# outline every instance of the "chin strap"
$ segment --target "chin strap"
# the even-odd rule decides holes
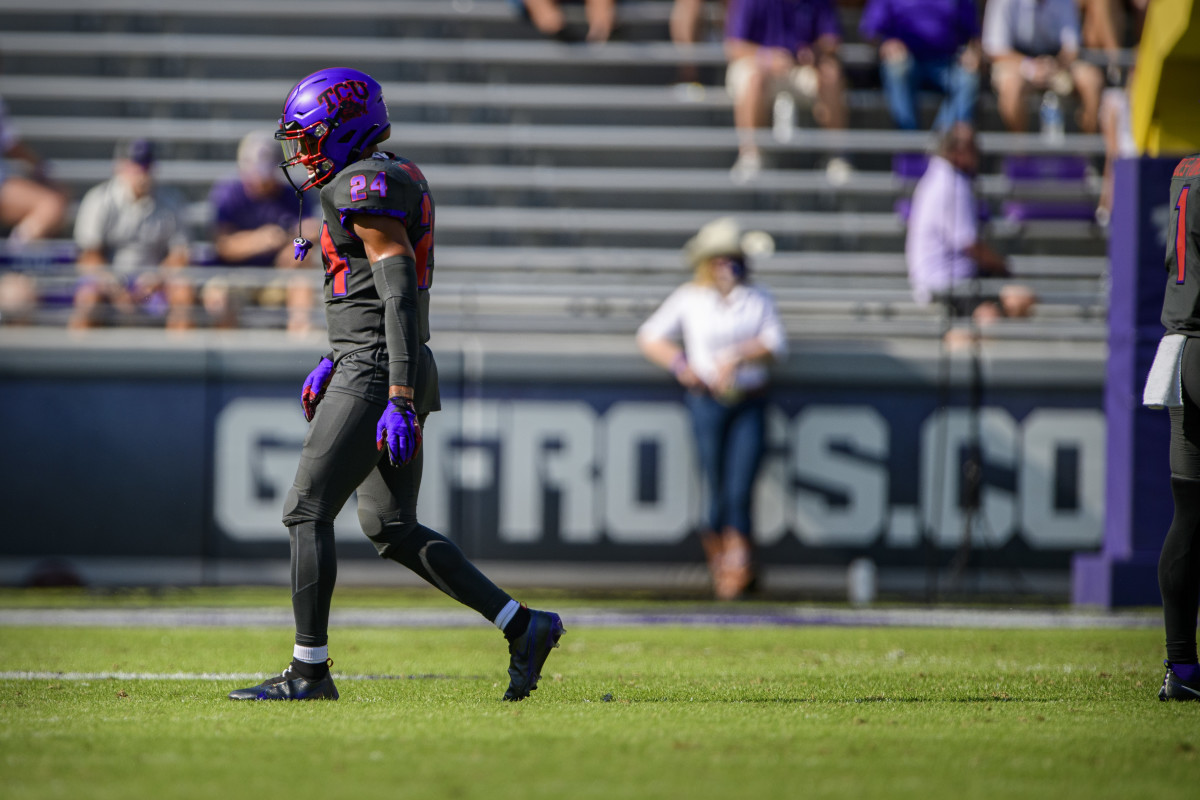
[[[302,235],[303,209],[303,192],[296,190],[299,205],[298,212],[297,237],[293,240],[294,250],[294,259],[299,261],[304,259],[314,244]]]

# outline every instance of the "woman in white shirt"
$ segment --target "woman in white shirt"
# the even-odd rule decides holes
[[[747,242],[770,242],[766,234],[744,234],[734,220],[725,217],[710,223],[686,244],[684,253],[694,270],[694,279],[675,290],[638,330],[638,345],[647,359],[669,370],[687,391],[686,402],[692,415],[698,451],[708,493],[708,506],[701,535],[718,599],[741,597],[755,579],[751,546],[751,494],[764,449],[765,401],[769,365],[786,354],[786,335],[769,292],[747,281]]]

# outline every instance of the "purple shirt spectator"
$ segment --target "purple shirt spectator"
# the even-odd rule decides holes
[[[266,198],[250,198],[241,179],[236,177],[215,184],[210,194],[209,201],[215,212],[214,223],[216,227],[234,231],[252,230],[268,224],[278,225],[286,230],[294,230],[297,222],[298,201],[292,189],[280,183],[274,195]],[[276,250],[262,252],[251,258],[241,260],[239,264],[254,266],[272,266],[275,262]],[[305,210],[316,209],[319,205],[306,196]]]
[[[860,20],[860,32],[866,39],[880,41],[893,38],[901,40],[917,60],[940,59],[952,56],[964,45],[980,34],[978,11],[975,0],[868,0]]]
[[[782,48],[794,53],[806,46],[810,46],[823,36],[841,37],[841,29],[832,0],[731,0],[726,22],[725,38],[753,42],[761,46]]]
[[[944,293],[977,275],[977,265],[967,251],[977,241],[977,204],[970,176],[956,169],[945,157],[933,156],[926,171],[914,191],[906,241],[906,258],[910,282],[916,302],[928,304],[936,294]]]

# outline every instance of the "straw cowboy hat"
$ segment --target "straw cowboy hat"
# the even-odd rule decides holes
[[[744,231],[738,221],[732,217],[721,217],[706,224],[684,245],[683,252],[688,263],[694,267],[710,259],[723,256],[744,260],[750,256],[767,256],[774,252],[774,239],[765,231]]]

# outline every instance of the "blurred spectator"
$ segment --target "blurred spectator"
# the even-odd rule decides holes
[[[37,308],[38,298],[36,282],[33,276],[25,272],[0,270],[0,324],[9,325],[26,325],[32,322],[35,309]]]
[[[686,402],[692,416],[701,468],[706,482],[708,505],[701,535],[717,598],[732,599],[742,595],[754,582],[751,511],[752,491],[764,450],[764,416],[769,364],[786,353],[786,336],[770,293],[747,281],[747,246],[755,239],[770,241],[765,233],[744,234],[734,220],[723,217],[708,224],[685,245],[685,254],[694,270],[694,279],[673,292],[638,330],[638,346],[648,360],[671,371],[687,392]]]
[[[865,39],[879,43],[880,74],[890,112],[897,128],[913,131],[919,127],[918,92],[925,87],[935,88],[945,96],[933,126],[935,130],[943,131],[956,122],[973,122],[975,104],[978,91],[980,58],[978,12],[975,0],[868,0],[860,21],[860,31]]]
[[[1081,14],[1083,47],[1104,51],[1108,54],[1110,62],[1114,61],[1120,48],[1136,44],[1140,34],[1149,0],[1077,0]]]
[[[674,0],[669,21],[669,26],[671,41],[678,45],[687,45],[696,43],[700,38],[701,27],[704,15],[705,0]],[[728,0],[720,0],[723,8],[728,7]]]
[[[88,190],[80,205],[75,222],[75,240],[79,251],[78,268],[82,276],[75,295],[75,310],[69,324],[74,328],[89,328],[106,322],[106,306],[110,305],[123,315],[134,315],[140,305],[157,312],[165,302],[168,328],[178,329],[190,327],[195,290],[186,280],[172,273],[189,263],[189,247],[183,202],[177,192],[154,185],[155,152],[153,144],[144,138],[120,143],[115,154],[114,177]],[[163,267],[162,271],[144,272],[150,267]]]
[[[0,224],[9,229],[8,240],[10,245],[50,237],[58,232],[65,217],[68,200],[66,193],[48,182],[44,163],[37,153],[20,140],[18,130],[9,122],[6,104],[0,99],[0,151],[5,159],[26,162],[27,176],[10,171],[0,159]]]
[[[1106,227],[1110,222],[1113,197],[1114,177],[1113,168],[1116,160],[1121,158],[1138,157],[1138,150],[1133,135],[1131,114],[1132,90],[1134,83],[1134,70],[1129,70],[1124,88],[1116,87],[1105,89],[1102,97],[1100,111],[1100,126],[1105,144],[1105,159],[1101,191],[1096,210],[1096,223]]]
[[[734,102],[734,119],[739,139],[739,156],[730,173],[735,182],[743,183],[753,179],[763,167],[755,130],[765,121],[767,108],[773,108],[776,139],[787,141],[792,135],[796,102],[810,104],[817,123],[828,130],[846,128],[847,112],[843,72],[837,53],[841,38],[840,26],[832,0],[737,0],[730,4],[725,29],[725,51],[728,63],[726,86]],[[833,157],[827,166],[831,178],[843,183],[848,173],[848,163],[840,156]]]
[[[294,268],[311,265],[318,257],[308,254],[303,261],[295,261],[293,244],[298,218],[298,200],[293,189],[285,184],[279,164],[282,158],[279,146],[270,133],[256,131],[246,135],[240,143],[237,153],[238,176],[215,183],[209,197],[214,219],[213,243],[219,265]],[[310,328],[315,295],[314,284],[304,273],[294,273],[288,278],[275,281],[256,297],[264,305],[288,305],[288,330],[302,333]],[[214,279],[205,283],[201,293],[202,304],[211,322],[220,327],[236,327],[239,307],[248,294],[233,290],[226,279]],[[319,198],[307,196],[301,234],[313,242],[319,238]]]
[[[571,41],[574,37],[569,33],[561,7],[561,0],[515,0],[536,28],[544,35],[566,41]],[[615,0],[584,0],[585,12],[588,25],[586,41],[594,43],[605,43],[611,36],[615,22]]]
[[[916,301],[921,304],[942,303],[952,316],[963,317],[972,316],[977,323],[985,324],[1001,317],[1024,317],[1030,315],[1035,301],[1032,291],[1023,286],[1004,286],[996,297],[982,296],[975,279],[982,276],[1009,276],[1006,259],[980,239],[978,227],[979,212],[972,182],[979,169],[980,156],[972,126],[957,122],[942,137],[939,148],[914,190],[905,246],[910,283]]]
[[[670,38],[676,46],[687,47],[696,44],[701,38],[706,0],[674,0],[669,21]],[[695,82],[700,78],[696,64],[683,63],[680,69],[680,80],[687,82]],[[727,10],[728,0],[721,0],[721,7],[723,12]]]
[[[1078,58],[1080,46],[1080,22],[1075,0],[988,0],[984,15],[982,41],[984,52],[992,62],[991,79],[998,96],[999,110],[1005,125],[1011,132],[1027,131],[1028,117],[1027,93],[1031,90],[1053,93],[1061,97],[1076,92],[1081,100],[1077,124],[1084,133],[1095,133],[1098,128],[1098,106],[1105,80],[1099,68]]]

